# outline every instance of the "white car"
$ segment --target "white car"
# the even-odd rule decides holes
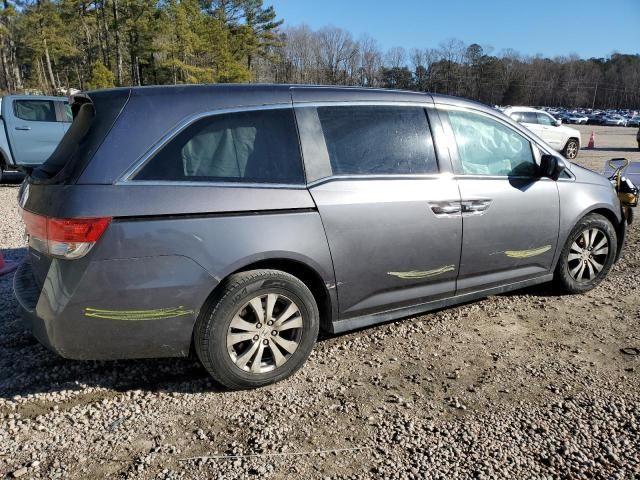
[[[546,112],[528,107],[508,107],[503,112],[512,119],[522,124],[567,158],[571,160],[577,157],[581,144],[581,135],[579,131],[573,128],[566,126]]]

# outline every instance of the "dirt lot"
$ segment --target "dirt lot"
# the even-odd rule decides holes
[[[62,360],[41,347],[19,323],[7,276],[0,279],[0,476],[31,478],[315,478],[640,478],[640,357],[622,354],[622,347],[640,347],[640,237],[637,226],[630,231],[624,257],[604,283],[584,296],[558,296],[547,286],[501,296],[320,341],[307,365],[289,381],[252,392],[223,392],[213,385],[200,365],[189,359],[106,362],[78,362]],[[596,130],[596,150],[581,152],[577,162],[601,172],[605,159],[620,155],[640,161],[640,152],[634,149],[636,129],[608,127],[581,127],[585,144],[592,129]],[[0,187],[0,246],[16,258],[21,254],[22,234],[15,203],[16,186]]]

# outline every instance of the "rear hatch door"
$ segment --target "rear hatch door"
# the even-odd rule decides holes
[[[130,89],[114,89],[83,94],[72,97],[71,107],[73,114],[73,122],[55,150],[43,164],[33,169],[27,170],[28,175],[19,191],[19,202],[22,209],[35,215],[51,218],[61,218],[64,202],[77,201],[72,194],[78,179],[108,134],[126,105],[130,93]],[[42,287],[52,264],[52,257],[30,248],[29,257],[36,282]]]

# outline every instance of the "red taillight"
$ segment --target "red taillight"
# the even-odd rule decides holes
[[[96,242],[102,235],[110,223],[111,218],[94,218],[92,219],[48,219],[47,226],[47,239],[60,242]]]
[[[24,210],[22,212],[22,218],[29,236],[45,240],[47,236],[47,218],[45,217],[33,214]]]
[[[23,210],[22,217],[29,235],[31,247],[43,253],[68,259],[79,258],[87,253],[103,234],[111,222],[111,218],[56,219],[33,214]]]

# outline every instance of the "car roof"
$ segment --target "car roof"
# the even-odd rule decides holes
[[[306,85],[298,84],[200,84],[192,85],[152,86],[119,88],[87,92],[87,96],[98,95],[129,95],[131,99],[138,99],[147,102],[155,99],[172,102],[179,98],[181,103],[192,104],[196,110],[206,109],[237,108],[261,105],[288,103],[293,99],[294,103],[376,101],[432,103],[463,106],[494,113],[496,109],[488,105],[471,100],[440,94],[392,89],[346,86]]]
[[[262,104],[285,103],[290,102],[293,94],[296,102],[349,101],[363,101],[370,100],[431,102],[431,95],[427,93],[398,90],[343,86],[304,85],[290,84],[198,84],[191,85],[151,86],[118,88],[86,92],[89,97],[95,94],[109,95],[128,94],[133,98],[146,98],[163,97],[168,100],[174,97],[179,97],[187,103],[191,100],[198,101],[210,96],[214,103],[220,105],[241,107]]]
[[[512,106],[505,108],[505,112],[532,112],[547,113],[542,110],[530,107],[520,106]]]
[[[69,97],[59,96],[55,96],[33,95],[8,95],[8,96],[1,97],[8,100],[62,100],[67,101]]]

